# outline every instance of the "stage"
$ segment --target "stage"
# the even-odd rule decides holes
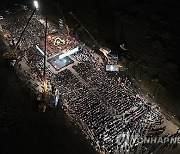
[[[59,56],[56,56],[50,59],[48,59],[48,62],[54,67],[56,71],[58,71],[63,68],[75,62],[71,59],[71,58],[67,56],[63,58],[59,59]]]

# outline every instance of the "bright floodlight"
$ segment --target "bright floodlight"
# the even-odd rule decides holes
[[[39,9],[39,5],[37,1],[34,1],[34,5],[36,9]]]

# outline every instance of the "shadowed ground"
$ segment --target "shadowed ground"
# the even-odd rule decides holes
[[[41,113],[36,110],[35,100],[21,82],[12,70],[6,66],[2,57],[2,53],[1,51],[0,62],[0,150],[2,154],[9,153],[47,153],[76,154],[92,154],[96,152],[94,150],[84,137],[75,126],[71,123],[66,115],[60,108],[55,110],[48,110],[44,113]],[[1,41],[1,49],[5,49]]]

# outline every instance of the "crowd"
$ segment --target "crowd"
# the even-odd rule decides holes
[[[79,46],[79,52],[76,53],[72,55],[78,62],[89,62],[90,63],[95,61],[94,52],[94,51],[86,47],[85,44],[80,43],[82,44]]]
[[[73,122],[80,127],[83,133],[89,141],[96,149],[111,153],[123,151],[131,151],[132,153],[136,153],[139,146],[141,146],[142,152],[148,148],[153,148],[148,144],[139,145],[136,141],[131,145],[128,141],[124,140],[124,136],[132,135],[147,136],[149,135],[154,136],[161,136],[165,129],[166,128],[162,126],[164,117],[143,98],[140,95],[129,78],[116,73],[112,75],[105,71],[105,67],[103,63],[101,63],[99,57],[95,55],[94,51],[85,46],[86,45],[77,41],[63,32],[56,31],[53,26],[49,25],[49,33],[54,33],[58,32],[61,38],[65,40],[66,44],[56,47],[51,44],[53,44],[52,40],[48,40],[49,51],[48,52],[49,56],[58,53],[57,48],[62,51],[69,50],[75,46],[80,45],[79,51],[71,56],[79,62],[71,68],[78,74],[79,78],[69,69],[66,69],[55,75],[47,67],[47,80],[49,84],[60,92],[60,97],[63,102],[63,107],[67,112]],[[44,24],[42,19],[36,14],[32,19],[20,43],[20,48],[24,53],[24,58],[23,58],[30,68],[29,72],[23,72],[27,84],[31,81],[37,80],[42,84],[43,61],[43,57],[41,53],[36,50],[35,45],[42,45],[41,42],[44,36]],[[27,22],[27,17],[20,18],[9,21],[3,28],[8,30],[11,36],[16,43],[22,31],[25,22]],[[117,138],[120,134],[124,134],[119,139],[117,143]],[[80,78],[86,82],[86,85],[80,79]],[[21,65],[17,65],[19,69]],[[162,151],[166,148],[164,147]]]
[[[68,113],[73,117],[75,121],[83,126],[83,130],[88,133],[88,139],[92,139],[92,144],[98,149],[102,148],[106,151],[113,153],[119,148],[116,143],[118,134],[121,134],[125,132],[129,132],[131,134],[145,134],[145,132],[150,132],[151,129],[161,125],[162,115],[158,112],[146,104],[143,100],[138,97],[138,93],[130,88],[130,84],[128,84],[129,80],[120,80],[118,76],[113,76],[109,77],[103,68],[97,69],[93,64],[80,63],[73,67],[83,79],[85,79],[92,87],[87,87],[82,84],[71,72],[67,70],[62,72],[58,75],[59,83],[58,87],[60,88],[61,94],[62,99],[65,100]],[[151,135],[161,135],[163,131],[158,131],[163,128],[159,128],[158,130],[153,130],[153,134],[152,132]],[[129,147],[132,150],[137,150],[137,149]],[[93,87],[93,92],[88,88],[92,89]],[[103,96],[106,99],[101,99]],[[101,95],[102,97],[98,97]],[[83,121],[83,125],[81,124]]]
[[[61,53],[62,54],[74,48],[78,45],[78,43],[75,39],[74,37],[70,37],[69,35],[66,35],[66,33],[59,35],[58,32],[56,32],[54,33],[48,34],[47,41],[47,47],[48,53],[48,57],[53,56],[53,55]],[[41,41],[41,48],[44,48],[44,41]],[[55,43],[57,39],[60,43],[60,45],[55,45]],[[40,40],[43,40],[43,36],[42,39]]]
[[[19,46],[22,51],[35,46],[37,44],[39,44],[39,38],[40,36],[44,36],[44,28],[43,24],[41,24],[38,20],[38,16],[36,15],[34,15],[25,31],[21,39]],[[9,33],[9,34],[11,37],[12,38],[8,40],[11,41],[8,43],[11,43],[12,39],[15,44],[18,40],[24,28],[26,23],[27,23],[28,19],[25,15],[24,17],[19,17],[21,18],[11,20],[7,22],[7,24],[3,26],[3,29],[8,29]]]

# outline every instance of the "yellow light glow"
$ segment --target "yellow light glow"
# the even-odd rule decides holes
[[[7,38],[7,34],[4,34],[4,37]]]
[[[109,59],[107,54],[105,50],[102,48],[98,49],[103,53],[106,58]]]
[[[44,79],[43,84],[43,88],[44,92],[47,92],[47,81],[48,80]]]
[[[61,39],[59,37],[55,39],[54,44],[56,46],[58,46],[62,44],[65,44],[65,41]]]
[[[48,39],[51,39],[51,36],[49,34]]]

